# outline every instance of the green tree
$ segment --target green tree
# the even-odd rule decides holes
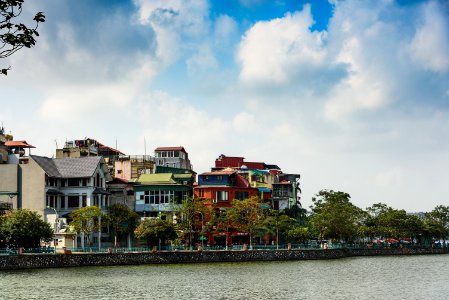
[[[205,219],[210,218],[212,212],[212,208],[205,206],[201,199],[195,198],[189,198],[181,202],[183,203],[177,208],[175,213],[177,216],[177,228],[182,231],[183,231],[184,235],[188,237],[189,241],[189,246],[192,247],[192,238],[195,233],[203,231],[202,225],[205,224]]]
[[[0,0],[0,58],[5,58],[10,56],[24,47],[29,48],[35,45],[36,42],[35,37],[39,36],[37,29],[40,22],[45,22],[45,15],[41,12],[36,13],[33,19],[34,23],[34,27],[28,27],[24,24],[19,22],[15,22],[22,12],[22,6],[25,0]],[[1,74],[6,75],[10,67],[6,68],[0,69]]]
[[[377,203],[372,206],[367,208],[367,217],[364,222],[365,235],[370,237],[391,238],[397,239],[418,237],[424,233],[424,223],[418,216],[407,214],[405,210],[398,210],[381,203]]]
[[[280,236],[285,236],[288,231],[294,226],[296,220],[285,214],[280,213],[278,210],[269,210],[268,215],[264,218],[263,223],[267,228],[269,232],[274,234],[276,238],[276,244],[278,249]]]
[[[228,249],[229,243],[229,232],[232,225],[232,221],[231,214],[228,214],[229,210],[225,210],[215,209],[211,215],[211,217],[208,223],[213,229],[214,227],[215,232],[223,232],[223,230],[226,234],[226,243],[225,245],[227,251]]]
[[[25,209],[17,209],[0,216],[0,236],[9,244],[19,247],[39,247],[40,241],[49,242],[53,237],[53,230],[50,224],[44,221],[38,213]]]
[[[117,247],[117,238],[118,234],[131,234],[137,228],[137,222],[138,214],[129,209],[128,205],[117,203],[108,207],[108,211],[105,217],[105,221],[111,226],[114,231],[114,246]]]
[[[82,233],[87,237],[88,241],[88,245],[91,246],[91,240],[90,235],[95,232],[99,231],[101,228],[101,218],[103,215],[103,213],[99,207],[95,206],[87,206],[78,209],[72,212],[70,216],[71,216],[72,220],[69,224],[76,232]]]
[[[439,205],[432,210],[432,211],[425,214],[425,220],[428,226],[432,228],[434,233],[432,234],[434,238],[442,239],[446,240],[449,236],[449,206]]]
[[[135,230],[135,234],[137,238],[146,240],[149,245],[158,245],[160,240],[164,245],[167,240],[172,240],[177,238],[177,235],[175,226],[172,222],[168,220],[164,220],[157,218],[147,218],[142,221]]]
[[[264,215],[266,210],[261,207],[262,203],[261,199],[257,197],[252,197],[247,199],[241,200],[232,200],[232,208],[228,212],[232,221],[233,227],[240,231],[245,232],[249,234],[250,250],[252,247],[252,240],[254,235],[258,229],[263,226]]]
[[[294,226],[287,230],[286,235],[288,240],[291,241],[295,242],[299,241],[303,242],[308,239],[309,239],[310,234],[309,229],[308,227],[303,227],[295,225]]]
[[[320,239],[327,238],[338,241],[342,240],[347,241],[353,241],[357,236],[358,228],[361,224],[362,210],[351,203],[349,194],[343,192],[330,190],[322,190],[312,199],[313,205],[311,206],[312,214],[310,221],[312,227],[315,233]]]

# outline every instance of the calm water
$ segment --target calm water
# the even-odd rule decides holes
[[[177,265],[156,265],[72,268],[64,269],[48,269],[21,271],[0,271],[0,299],[449,299],[449,255],[429,255],[425,256],[408,256],[356,258],[322,261],[311,261],[201,264]]]

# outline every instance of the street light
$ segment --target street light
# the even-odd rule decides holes
[[[53,209],[54,211],[56,216],[55,221],[54,232],[57,233],[58,229],[58,221],[59,217],[57,212],[56,209],[50,206],[45,207],[48,209]]]

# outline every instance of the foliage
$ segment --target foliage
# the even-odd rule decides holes
[[[301,241],[308,240],[310,236],[309,228],[305,227],[297,226],[295,225],[286,231],[286,235],[288,240],[291,241]]]
[[[325,238],[329,238],[333,240],[340,240],[349,241],[354,240],[358,233],[358,228],[361,224],[363,213],[361,209],[353,205],[350,201],[350,195],[344,192],[329,190],[323,190],[316,194],[317,198],[312,198],[313,206],[311,206],[312,214],[310,221],[313,229],[315,233],[320,239]]]
[[[372,237],[391,238],[398,239],[416,237],[420,236],[423,233],[424,227],[423,221],[417,216],[407,214],[405,210],[397,210],[387,206],[386,204],[379,203],[367,208],[367,217],[364,223],[363,232],[366,236]]]
[[[137,226],[137,222],[138,214],[129,209],[130,208],[124,204],[118,203],[108,207],[108,212],[105,217],[105,221],[113,228],[114,232],[114,245],[117,246],[117,234],[122,233],[133,233]]]
[[[202,224],[205,221],[201,219],[211,215],[212,211],[211,207],[207,207],[200,199],[196,198],[189,198],[181,202],[182,203],[176,211],[177,220],[176,221],[178,229],[184,232],[184,234],[188,236],[189,240],[189,245],[192,246],[192,233],[198,232],[202,232]]]
[[[296,220],[296,224],[303,226],[306,224],[307,220],[307,210],[303,208],[298,205],[294,205],[289,208],[287,208],[282,212],[285,214],[290,217],[295,219]]]
[[[228,213],[234,227],[238,230],[249,234],[250,246],[251,247],[254,234],[263,224],[264,215],[266,210],[261,208],[262,201],[256,197],[252,197],[244,200],[232,200],[232,209],[230,209]]]
[[[0,237],[6,241],[6,243],[19,247],[39,247],[40,241],[49,242],[53,236],[53,230],[50,224],[44,221],[38,213],[25,209],[19,209],[8,212],[4,215],[0,216]]]
[[[147,218],[142,221],[135,230],[135,234],[137,238],[141,239],[145,239],[148,243],[153,245],[157,244],[159,239],[162,241],[175,239],[177,236],[175,225],[171,222],[167,220],[163,220],[158,218]]]
[[[35,23],[34,27],[28,27],[24,24],[19,22],[14,22],[14,19],[19,17],[22,12],[22,6],[25,0],[0,0],[0,58],[5,58],[13,54],[24,47],[29,48],[35,45],[36,42],[35,37],[39,36],[37,29],[40,23],[45,21],[45,15],[41,12],[36,13],[33,19]],[[1,74],[6,75],[10,67],[0,70]]]
[[[278,210],[270,210],[268,214],[263,221],[264,226],[267,228],[269,233],[275,234],[276,238],[276,244],[279,244],[279,240],[280,240],[279,236],[285,235],[294,225],[296,220],[285,214],[281,214]]]
[[[68,224],[77,232],[84,233],[87,237],[89,246],[91,244],[90,235],[92,233],[100,230],[101,228],[100,218],[101,218],[103,214],[100,208],[96,206],[87,206],[78,209],[72,212],[71,215],[72,221]]]

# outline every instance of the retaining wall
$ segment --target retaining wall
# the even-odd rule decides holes
[[[427,254],[438,254],[449,253],[447,249],[407,249],[329,249],[323,250],[319,249],[309,250],[270,250],[236,251],[184,251],[162,252],[126,253],[102,253],[58,254],[36,254],[8,255],[0,256],[0,270],[8,270],[23,269],[92,266],[155,264],[192,263],[221,262],[271,261],[300,260],[335,259],[356,256],[406,255]]]

